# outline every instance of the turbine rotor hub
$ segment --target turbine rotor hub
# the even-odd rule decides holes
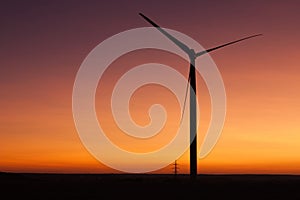
[[[194,49],[190,49],[189,55],[190,59],[195,59],[196,57],[196,51],[195,53]]]

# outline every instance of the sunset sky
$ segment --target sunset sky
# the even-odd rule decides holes
[[[182,32],[197,41],[206,49],[253,34],[262,33],[263,36],[219,50],[210,54],[222,75],[227,95],[227,114],[222,135],[212,152],[207,157],[198,160],[198,173],[283,173],[300,174],[300,62],[299,58],[300,34],[300,4],[297,0],[273,1],[163,1],[110,1],[2,1],[0,8],[0,54],[0,171],[19,172],[107,173],[118,173],[97,160],[88,152],[80,140],[74,124],[72,112],[72,92],[76,74],[81,64],[90,51],[101,42],[113,35],[129,29],[150,26],[137,13],[143,13],[164,27]],[[114,81],[128,69],[138,64],[153,62],[168,64],[185,76],[188,72],[188,63],[169,53],[148,50],[134,52],[124,56],[114,62],[97,89],[96,100],[97,116],[105,120],[103,127],[111,131],[108,135],[116,144],[129,150],[139,152],[155,149],[163,145],[166,139],[164,135],[160,135],[156,142],[134,143],[120,133],[118,138],[115,134],[117,129],[111,119],[106,92],[112,89]],[[169,91],[155,85],[145,87],[136,92],[131,108],[132,115],[138,124],[144,125],[149,122],[147,111],[152,104],[158,102],[165,106],[169,116],[166,126],[160,134],[173,134],[180,119],[180,110]],[[204,83],[199,76],[199,99],[202,117],[200,122],[198,143],[199,148],[209,123],[210,111],[209,95]],[[189,152],[185,152],[178,161],[181,173],[189,173]],[[171,165],[153,173],[173,173]]]

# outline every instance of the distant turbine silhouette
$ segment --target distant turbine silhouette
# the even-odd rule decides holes
[[[147,17],[141,13],[138,14],[141,16],[148,22],[153,26],[155,27],[164,35],[175,44],[189,56],[190,62],[190,67],[189,71],[188,84],[190,84],[190,91],[195,91],[190,93],[190,148],[190,175],[192,178],[196,178],[197,174],[197,126],[196,119],[197,115],[196,104],[196,82],[195,63],[195,59],[200,56],[218,49],[238,42],[255,37],[260,36],[263,34],[258,34],[249,36],[244,38],[227,43],[222,45],[205,50],[197,53],[192,49],[191,49],[186,45],[171,35]]]

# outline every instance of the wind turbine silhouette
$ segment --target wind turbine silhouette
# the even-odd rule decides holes
[[[147,17],[141,13],[138,14],[141,16],[148,22],[175,44],[189,56],[190,62],[190,67],[189,71],[188,84],[190,83],[190,91],[195,91],[190,93],[190,176],[195,179],[197,175],[197,124],[196,93],[196,80],[195,63],[195,59],[198,57],[221,48],[241,41],[263,35],[259,34],[249,36],[244,38],[227,43],[196,53],[194,49],[190,49],[187,45],[183,43],[171,35],[166,31]]]

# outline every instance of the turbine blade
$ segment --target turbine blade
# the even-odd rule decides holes
[[[180,121],[180,124],[178,125],[181,125],[183,120],[184,114],[186,103],[188,91],[190,84],[190,80],[191,76],[190,75],[190,70],[189,73],[188,80],[185,93],[184,103],[182,109],[182,113]]]
[[[180,41],[171,35],[163,29],[158,25],[151,20],[147,17],[141,13],[138,14],[141,16],[148,22],[153,26],[155,27],[164,35],[174,43],[181,49],[188,54],[190,53],[190,48]]]
[[[218,49],[232,44],[248,39],[259,36],[262,36],[262,34],[257,34],[255,35],[249,36],[238,40],[227,43],[216,47],[212,48],[196,53],[196,57],[200,56],[204,54]]]

